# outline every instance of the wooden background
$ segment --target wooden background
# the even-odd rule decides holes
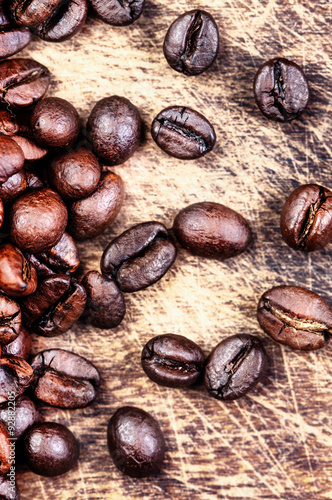
[[[279,230],[279,215],[286,196],[299,184],[313,181],[332,189],[331,162],[331,7],[327,0],[212,0],[205,6],[199,2],[148,0],[141,18],[131,27],[115,28],[91,18],[80,34],[70,41],[56,45],[36,40],[22,53],[22,57],[32,57],[49,67],[53,76],[49,94],[71,100],[85,120],[97,99],[115,94],[126,96],[139,108],[147,128],[145,143],[125,165],[113,168],[125,181],[126,199],[118,219],[106,233],[93,241],[79,245],[82,262],[81,273],[98,268],[102,251],[111,238],[135,223],[156,219],[170,227],[177,212],[188,204],[204,200],[220,202],[238,211],[250,221],[255,237],[250,249],[239,257],[223,262],[194,257],[181,250],[175,265],[162,281],[146,290],[126,297],[128,313],[122,324],[116,330],[102,331],[80,323],[60,337],[52,339],[34,338],[34,352],[51,347],[65,348],[87,357],[101,372],[103,383],[97,401],[89,409],[70,411],[46,408],[42,411],[47,418],[68,425],[80,441],[81,455],[78,466],[65,476],[53,479],[41,478],[25,470],[17,476],[23,499],[89,499],[253,499],[314,500],[332,498],[331,467],[332,381],[331,344],[319,352],[303,353],[278,345],[260,331],[256,318],[256,305],[261,293],[277,284],[303,285],[321,294],[332,303],[331,247],[309,255],[291,250],[282,241]],[[222,339],[234,333],[259,334],[269,354],[269,366],[266,378],[252,393],[236,402],[221,403],[207,396],[201,386],[186,390],[162,388],[147,379],[140,366],[140,351],[149,338],[167,332],[182,334],[199,343],[207,354]],[[160,421],[167,443],[167,453],[163,471],[155,477],[137,480],[124,476],[113,465],[106,448],[106,428],[110,416],[121,405],[136,405],[152,413]],[[255,105],[252,89],[254,75],[261,62],[278,55],[290,58],[303,67],[309,79],[312,101],[302,118],[289,124],[277,124],[264,118]],[[221,34],[221,53],[211,69],[197,77],[185,77],[169,68],[162,54],[163,39],[170,23],[180,14],[195,7],[205,8],[215,17]],[[154,116],[170,104],[187,105],[201,112],[215,125],[218,143],[212,153],[196,161],[182,161],[166,156],[152,141],[149,128]]]

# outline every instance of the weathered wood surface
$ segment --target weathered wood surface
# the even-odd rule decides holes
[[[311,181],[331,187],[331,12],[328,0],[259,0],[233,1],[212,0],[205,8],[215,16],[221,33],[221,50],[217,62],[202,76],[187,78],[169,69],[162,53],[163,39],[170,22],[181,13],[195,7],[205,7],[199,2],[148,0],[144,14],[132,27],[114,28],[91,18],[82,32],[71,41],[58,45],[35,41],[21,55],[33,57],[50,68],[53,76],[50,94],[69,99],[86,119],[95,102],[106,95],[124,95],[139,107],[147,127],[146,140],[138,152],[124,165],[113,169],[124,178],[126,189],[125,204],[115,224],[96,240],[80,245],[82,263],[81,272],[98,268],[102,249],[112,237],[135,223],[153,219],[170,226],[177,211],[190,203],[206,200],[221,202],[235,209],[250,220],[255,236],[251,249],[241,256],[222,262],[193,257],[181,250],[173,268],[162,281],[145,291],[126,296],[128,311],[125,321],[115,330],[101,331],[79,323],[62,337],[52,339],[34,338],[34,352],[51,347],[70,349],[90,359],[101,371],[103,384],[96,402],[84,410],[68,411],[44,408],[46,418],[67,424],[81,441],[81,456],[78,467],[63,477],[52,479],[41,478],[25,470],[17,479],[24,499],[155,499],[159,498],[318,500],[332,498],[331,469],[332,380],[331,345],[318,352],[302,353],[276,344],[260,331],[256,318],[256,303],[262,292],[277,284],[303,285],[319,293],[332,303],[331,245],[325,250],[309,255],[292,251],[282,241],[279,230],[279,215],[286,196],[297,185]],[[173,390],[157,386],[145,377],[140,365],[140,352],[145,342],[154,335],[168,332],[182,334],[199,343],[207,354],[222,338],[235,333],[261,334],[269,356],[269,368],[265,380],[250,394],[237,402],[222,403],[208,397],[200,386],[185,390]],[[126,404],[139,406],[152,413],[161,423],[167,442],[167,454],[164,469],[158,476],[142,480],[129,479],[113,466],[106,447],[106,427],[109,418],[118,407]],[[253,102],[252,83],[255,71],[262,62],[277,55],[288,57],[303,66],[310,82],[312,103],[301,119],[289,124],[277,124],[264,119]],[[216,126],[217,146],[213,152],[201,160],[186,162],[168,157],[155,146],[148,130],[154,116],[163,108],[172,104],[188,105],[202,112]]]

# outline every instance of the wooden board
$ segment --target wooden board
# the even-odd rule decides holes
[[[212,68],[202,75],[189,78],[170,70],[163,56],[162,46],[167,27],[181,12],[203,6],[200,2],[147,0],[145,12],[133,26],[115,29],[91,17],[81,33],[72,40],[58,45],[35,40],[23,53],[22,57],[33,57],[50,68],[53,76],[49,94],[71,100],[85,120],[97,99],[115,94],[129,98],[140,110],[147,129],[145,142],[127,163],[114,169],[125,181],[126,199],[118,219],[104,234],[93,241],[79,245],[82,263],[80,272],[97,269],[102,251],[111,238],[137,222],[158,220],[170,227],[177,212],[186,205],[199,201],[215,201],[228,205],[249,219],[255,236],[251,248],[239,257],[223,262],[194,257],[181,250],[174,266],[162,281],[148,289],[126,297],[128,311],[124,323],[114,330],[101,331],[80,323],[60,337],[52,339],[34,338],[33,351],[54,347],[68,349],[87,357],[100,369],[103,381],[99,396],[90,408],[72,411],[44,408],[45,418],[67,424],[81,442],[81,456],[78,466],[65,476],[52,479],[41,478],[25,470],[17,477],[23,499],[99,500],[104,499],[249,499],[318,500],[331,498],[332,392],[331,344],[319,352],[303,353],[278,345],[260,331],[256,318],[256,304],[261,294],[270,287],[279,284],[301,285],[310,288],[332,302],[331,246],[310,255],[293,251],[282,241],[279,230],[279,216],[285,197],[299,184],[314,181],[332,189],[331,170],[331,12],[328,0],[245,0],[211,0],[205,7],[217,20],[221,37],[220,55]],[[152,336],[169,332],[185,335],[200,344],[207,354],[221,339],[238,332],[261,335],[269,356],[269,367],[264,382],[246,397],[236,402],[223,403],[208,397],[201,386],[185,390],[163,388],[147,379],[140,366],[141,348]],[[135,480],[122,475],[113,465],[106,447],[106,426],[111,415],[121,405],[136,405],[152,413],[161,423],[167,442],[166,462],[161,473],[149,479]],[[279,124],[264,119],[255,105],[252,88],[254,74],[261,63],[274,56],[286,56],[303,66],[310,82],[312,102],[302,118],[289,124]],[[201,112],[215,125],[218,143],[212,153],[196,161],[182,161],[166,156],[152,141],[149,128],[153,118],[161,109],[172,104],[187,105]]]

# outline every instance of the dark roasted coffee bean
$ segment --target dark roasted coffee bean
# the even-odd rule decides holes
[[[3,500],[20,500],[20,495],[19,490],[17,484],[6,476],[0,476],[0,498]]]
[[[114,328],[120,324],[125,316],[126,308],[124,299],[122,294],[115,282],[112,279],[105,276],[96,271],[90,271],[83,278],[82,283],[87,293],[87,310],[85,314],[85,320],[90,321],[95,326],[99,328]]]
[[[30,43],[32,37],[29,29],[24,27],[15,27],[10,25],[0,26],[0,59],[4,59],[9,57],[19,52]]]
[[[13,397],[17,398],[19,396],[25,391],[32,381],[33,377],[33,370],[27,362],[21,358],[14,356],[0,358],[0,403],[6,402],[9,398]]]
[[[328,338],[332,331],[332,309],[322,297],[315,293],[305,288],[290,286],[278,286],[269,290],[263,294],[258,303],[257,316],[261,328],[275,341],[297,349],[306,350],[313,350],[321,348],[325,345],[324,337]]]
[[[130,101],[123,97],[113,96],[101,100],[95,105],[89,117],[87,124],[87,128],[94,152],[106,165],[115,165],[122,164],[131,157],[139,145],[141,134],[141,118],[138,110]]]
[[[98,16],[105,22],[111,25],[120,26],[130,25],[136,20],[138,19],[142,12],[145,0],[90,0],[91,5]]]
[[[165,334],[153,338],[147,343],[143,349],[141,359],[143,369],[148,377],[153,381],[161,385],[169,387],[184,387],[192,385],[199,377],[203,369],[205,358],[204,354],[200,347],[192,341],[181,335],[169,334]]]
[[[146,222],[134,226],[129,229],[111,241],[104,251],[101,260],[101,269],[104,274],[113,276],[122,291],[127,292],[133,292],[147,287],[153,284],[163,277],[175,261],[176,255],[176,246],[170,241],[167,229],[164,225],[157,222]]]
[[[280,226],[283,238],[288,245],[296,250],[313,251],[318,250],[326,246],[332,239],[332,192],[326,188],[315,184],[306,184],[299,187],[292,192],[285,202],[281,215]]]
[[[284,58],[275,58],[264,63],[259,69],[256,74],[254,82],[254,92],[257,105],[263,114],[268,118],[283,122],[290,121],[298,117],[307,106],[309,99],[309,89],[306,77],[302,69],[295,63]]]
[[[117,175],[111,172],[104,172],[98,185],[96,190],[88,197],[70,203],[68,207],[69,215],[68,226],[68,230],[73,237],[78,240],[84,240],[95,237],[104,231],[116,218],[121,208],[124,196],[124,189],[122,179]]]
[[[31,351],[31,346],[32,342],[31,340],[31,336],[29,332],[25,327],[21,327],[18,335],[15,340],[1,347],[1,354],[3,357],[14,356],[19,357],[27,361],[30,355]]]
[[[67,472],[75,466],[78,460],[79,454],[79,444],[72,432],[68,428],[63,425],[51,422],[45,422],[34,425],[28,432],[24,440],[24,451],[26,462],[29,468],[35,473],[42,476],[51,477],[58,476]]]
[[[165,451],[165,440],[161,429],[157,421],[148,413],[138,408],[129,406],[125,406],[118,409],[109,421],[107,432],[108,446],[111,457],[115,465],[122,472],[132,477],[147,477],[157,472],[161,467],[164,459]]]
[[[13,454],[11,444],[10,435],[5,425],[0,421],[0,475],[6,474],[9,470],[12,464],[15,459],[15,451]]]
[[[22,194],[27,188],[34,189],[41,187],[43,187],[43,183],[37,176],[37,175],[24,169],[17,173],[13,175],[4,183],[0,187],[0,196],[4,203],[11,203]]]
[[[0,97],[2,105],[7,107],[8,105],[14,108],[23,108],[31,106],[37,103],[45,94],[48,88],[50,81],[50,75],[49,71],[46,67],[35,61],[30,59],[11,59],[0,62]]]
[[[247,249],[251,239],[251,231],[248,222],[239,214],[235,211],[221,204],[212,202],[202,202],[188,206],[179,212],[174,221],[173,231],[177,239],[181,245],[195,255],[224,259],[235,256]]]
[[[37,104],[34,109],[31,116],[31,125],[34,137],[40,146],[49,147],[62,147],[70,145],[76,140],[80,131],[80,118],[76,109],[66,100],[56,97],[50,97],[44,99]]]
[[[6,242],[5,244],[0,245],[0,288],[8,295],[15,297],[25,296],[35,292],[37,285],[37,274],[35,269],[25,257],[19,249]]]
[[[101,168],[97,158],[87,147],[82,147],[77,150],[61,153],[54,158],[51,162],[48,171],[48,178],[52,187],[59,192],[62,197],[69,199],[78,199],[88,197],[97,188],[101,174]]]
[[[35,27],[47,20],[52,14],[52,13],[60,3],[63,0],[12,0],[10,4],[10,9],[12,16],[15,21],[17,25],[21,25]]]
[[[5,345],[15,340],[19,334],[21,326],[21,311],[19,305],[15,301],[4,295],[0,293],[0,345]]]
[[[33,253],[40,253],[48,250],[59,242],[66,228],[68,216],[66,207],[59,195],[50,189],[46,188],[39,188],[17,198],[11,208],[10,238],[13,243],[23,250]]]
[[[72,37],[83,27],[87,16],[88,8],[87,0],[66,0],[61,2],[53,12],[50,18],[45,21],[36,28],[36,34],[41,38],[47,41],[54,42],[59,42],[70,39]]]
[[[19,440],[26,432],[30,427],[41,420],[41,416],[34,403],[29,397],[24,395],[16,399],[15,403],[11,402],[3,403],[0,407],[0,421],[5,425],[9,432],[10,436],[16,440]]]
[[[22,170],[24,163],[24,154],[22,149],[11,137],[4,135],[0,134],[0,184],[5,182],[13,175]]]
[[[77,282],[66,275],[54,275],[49,277],[39,280],[38,288],[36,292],[25,299],[22,303],[22,311],[25,323],[33,332],[43,336],[50,337],[59,335],[67,331],[78,319],[84,310],[87,296],[84,287]]]
[[[212,150],[215,144],[216,138],[215,132],[213,127],[205,117],[196,111],[187,107],[175,106],[171,106],[160,112],[153,121],[151,131],[152,136],[157,145],[166,153],[177,158],[190,160],[200,158]]]
[[[170,66],[177,71],[189,75],[197,75],[203,72],[212,65],[217,56],[219,44],[219,35],[217,26],[212,16],[207,12],[200,10],[192,10],[182,15],[175,20],[170,27],[166,35],[163,48],[166,59]]]
[[[33,386],[34,395],[39,399],[50,405],[62,408],[82,408],[92,403],[96,397],[100,382],[100,376],[98,371],[93,364],[84,358],[71,352],[59,349],[51,349],[39,353],[34,357],[31,364],[34,371],[35,380]]]
[[[207,360],[204,375],[204,381],[205,387],[211,396],[217,399],[226,400],[232,400],[240,398],[246,394],[259,382],[265,371],[267,363],[267,358],[265,350],[259,338],[251,335],[242,334],[229,337],[224,340],[217,345],[210,354]]]
[[[34,141],[32,139],[16,135],[10,136],[21,148],[23,152],[24,156],[26,162],[30,162],[37,161],[43,158],[47,155],[48,151],[47,149],[40,146]]]

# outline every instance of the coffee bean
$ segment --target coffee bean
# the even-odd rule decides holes
[[[39,353],[33,358],[31,364],[34,371],[35,380],[33,386],[33,391],[35,396],[42,401],[52,406],[63,408],[82,408],[92,403],[96,397],[100,382],[100,376],[98,371],[93,364],[84,358],[71,352],[59,349],[51,349]]]
[[[0,62],[0,98],[1,102],[4,107],[11,106],[14,108],[23,108],[31,106],[37,103],[45,94],[48,88],[50,81],[50,75],[49,71],[46,67],[35,61],[30,59],[11,59]]]
[[[31,346],[32,342],[30,333],[27,329],[21,326],[19,333],[15,340],[1,347],[1,354],[3,357],[14,356],[19,357],[27,361],[30,355],[31,351]]]
[[[17,25],[21,25],[35,27],[47,20],[52,14],[54,10],[59,5],[62,0],[12,0],[10,4],[10,9],[12,16],[15,21]]]
[[[324,248],[332,239],[332,192],[326,188],[313,184],[306,184],[299,187],[292,192],[285,202],[281,215],[280,226],[283,238],[288,245],[297,250],[303,250],[309,252]]]
[[[167,229],[164,225],[157,222],[146,222],[134,226],[129,229],[111,241],[105,249],[101,259],[101,269],[104,274],[113,276],[120,289],[125,292],[132,292],[140,290],[153,284],[163,277],[175,261],[176,255],[176,246],[170,241]]]
[[[43,158],[47,155],[48,151],[47,149],[40,146],[36,144],[36,142],[29,138],[24,137],[17,135],[10,136],[21,148],[23,152],[24,156],[26,162],[32,162],[37,161]]]
[[[112,172],[104,172],[98,185],[96,190],[88,197],[70,203],[68,207],[69,213],[68,230],[73,237],[78,240],[84,240],[95,237],[104,231],[116,218],[121,208],[124,196],[124,191],[122,179],[117,175]]]
[[[19,490],[17,484],[6,476],[0,476],[0,498],[3,500],[20,500],[20,495]]]
[[[4,183],[0,185],[0,196],[4,203],[11,203],[22,194],[27,188],[34,189],[41,187],[43,187],[43,184],[36,174],[35,174],[24,169],[17,173],[13,175]]]
[[[322,297],[315,293],[305,288],[290,286],[278,286],[269,290],[263,294],[258,303],[257,316],[261,328],[275,341],[297,349],[306,350],[314,350],[325,346],[324,335],[327,339],[332,332],[332,309]]]
[[[11,220],[10,225],[10,238],[13,243],[23,250],[33,253],[40,253],[48,250],[59,242],[66,228],[68,215],[66,207],[59,195],[50,189],[46,188],[40,188],[19,197],[12,206],[10,216]]]
[[[11,442],[9,433],[5,425],[0,422],[0,475],[6,474],[9,470],[15,458],[12,454],[11,449]]]
[[[75,35],[84,25],[87,16],[88,8],[87,0],[67,0],[60,2],[50,17],[36,28],[36,34],[44,40],[51,42],[61,42],[69,39]]]
[[[5,182],[13,175],[22,170],[24,163],[24,154],[21,148],[11,137],[0,134],[0,182],[1,184]]]
[[[220,258],[221,260],[238,255],[248,247],[251,239],[251,231],[248,222],[239,214],[233,210],[221,204],[212,202],[201,202],[186,207],[178,213],[175,219],[173,228],[174,234],[181,245],[195,255]]]
[[[166,59],[169,64],[173,69],[186,75],[197,75],[203,72],[212,65],[217,56],[219,45],[219,35],[217,26],[212,16],[208,13],[204,11],[196,9],[185,13],[176,19],[169,28],[165,38],[163,48]]]
[[[118,26],[122,26],[129,25],[139,18],[143,10],[145,0],[91,0],[91,5],[98,16],[105,22],[111,25]]]
[[[29,29],[24,27],[16,27],[9,25],[3,26],[3,24],[0,28],[0,59],[5,59],[19,52],[30,43],[32,37]]]
[[[122,472],[132,477],[146,477],[155,473],[161,468],[165,453],[165,440],[161,429],[158,423],[150,414],[139,408],[129,406],[125,406],[118,409],[109,421],[107,432],[108,446],[110,454],[115,465]]]
[[[205,357],[203,352],[199,346],[192,341],[181,335],[169,334],[165,334],[153,338],[144,346],[141,357],[142,367],[147,376],[153,381],[163,386],[170,387],[186,387],[192,385],[199,377],[203,369]]]
[[[123,97],[113,96],[101,100],[95,105],[89,117],[87,124],[87,130],[91,140],[94,153],[107,165],[115,165],[122,164],[131,157],[139,145],[141,134],[141,118],[138,110],[130,101]]]
[[[302,69],[295,63],[284,58],[275,58],[264,63],[259,69],[256,74],[254,82],[254,91],[256,102],[260,110],[266,117],[274,120],[283,122],[290,121],[298,117],[307,106],[309,99],[309,89],[306,77]]]
[[[9,432],[11,437],[17,440],[21,439],[29,428],[41,420],[41,416],[34,403],[29,397],[23,395],[16,399],[14,404],[11,402],[3,403],[0,407],[0,421],[5,425]]]
[[[32,382],[33,376],[33,369],[26,361],[21,358],[14,356],[0,358],[0,403],[6,402],[12,395],[16,398],[22,394]]]
[[[19,305],[15,301],[4,295],[0,293],[0,345],[5,345],[15,340],[19,333],[21,326],[21,311]]]
[[[8,243],[0,245],[0,288],[8,295],[15,297],[25,296],[35,292],[37,285],[37,274],[35,269],[24,256],[20,250]]]
[[[158,146],[166,153],[177,158],[190,160],[199,158],[210,152],[214,147],[216,139],[214,128],[206,118],[196,111],[187,107],[177,106],[171,106],[160,112],[153,121],[151,129],[152,137]]]
[[[24,440],[24,450],[26,462],[29,468],[35,473],[42,476],[53,477],[66,473],[76,465],[79,455],[79,444],[72,432],[66,426],[53,422],[45,422],[34,425],[28,432]]]
[[[1,111],[0,109],[0,133],[6,135],[12,136],[14,134],[19,133],[20,127],[15,115],[7,110],[2,109]]]

